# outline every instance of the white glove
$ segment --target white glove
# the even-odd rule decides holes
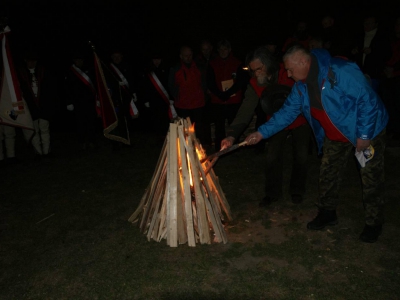
[[[148,108],[150,108],[150,106],[149,102],[147,102],[143,104]]]
[[[74,105],[72,104],[68,105],[67,106],[67,110],[69,111],[73,111],[74,109]]]

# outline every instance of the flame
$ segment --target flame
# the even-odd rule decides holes
[[[194,133],[195,131],[195,123],[193,123],[188,129],[189,133]]]

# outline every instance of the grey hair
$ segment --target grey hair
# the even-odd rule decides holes
[[[274,75],[278,73],[279,67],[279,63],[273,55],[266,46],[262,46],[248,53],[246,57],[246,65],[249,66],[250,62],[251,62],[257,59],[261,61],[261,62],[266,68],[268,76],[269,75],[275,76]]]
[[[294,44],[294,45],[287,49],[287,50],[283,56],[282,58],[283,60],[284,61],[294,54],[296,53],[300,53],[308,57],[309,59],[311,56],[310,51],[302,45],[300,44]]]

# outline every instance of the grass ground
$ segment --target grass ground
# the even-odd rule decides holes
[[[162,145],[160,141],[138,133],[132,133],[132,146],[123,148],[116,153],[108,142],[95,151],[84,152],[79,150],[72,133],[60,132],[52,135],[55,158],[36,162],[21,142],[18,146],[21,163],[1,169],[0,209],[0,299],[385,299],[399,299],[400,276],[399,205],[399,148],[388,148],[386,155],[387,199],[384,232],[377,243],[367,244],[360,242],[358,237],[363,227],[363,211],[358,173],[353,161],[349,160],[341,186],[341,202],[338,208],[339,224],[322,231],[307,231],[306,225],[316,214],[317,184],[319,161],[315,154],[311,155],[307,194],[304,203],[297,205],[291,203],[289,195],[285,194],[283,200],[265,209],[258,208],[258,202],[263,196],[263,166],[265,154],[255,155],[254,149],[246,147],[220,158],[214,169],[231,207],[234,220],[226,225],[228,243],[189,247],[185,244],[175,248],[168,247],[164,242],[148,241],[135,224],[129,223],[128,218],[135,210],[152,176]],[[285,169],[286,187],[289,178],[290,152],[290,140],[287,149],[288,160]]]

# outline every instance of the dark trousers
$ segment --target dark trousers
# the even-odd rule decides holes
[[[211,108],[214,122],[215,126],[215,151],[219,151],[221,147],[221,141],[226,137],[225,124],[227,119],[229,126],[234,119],[239,108],[241,104],[237,103],[238,104],[212,104]]]
[[[266,169],[266,182],[265,187],[267,195],[274,198],[278,198],[282,196],[283,180],[283,166],[285,162],[284,150],[289,134],[291,134],[292,142],[293,163],[292,166],[289,191],[291,195],[295,194],[304,195],[307,180],[308,166],[308,153],[311,130],[310,126],[307,123],[296,128],[289,130],[282,130],[268,139]]]
[[[362,184],[362,191],[365,214],[365,220],[366,224],[371,226],[383,224],[384,186],[384,155],[386,140],[386,136],[384,129],[378,136],[371,140],[371,144],[375,150],[374,158],[367,162],[365,168],[360,168],[360,172]],[[354,146],[350,143],[336,142],[326,138],[323,147],[324,151],[321,163],[319,181],[319,195],[320,197],[318,207],[329,210],[335,210],[339,201],[339,185],[341,178],[341,171],[345,167],[350,155],[354,156],[355,152]]]

